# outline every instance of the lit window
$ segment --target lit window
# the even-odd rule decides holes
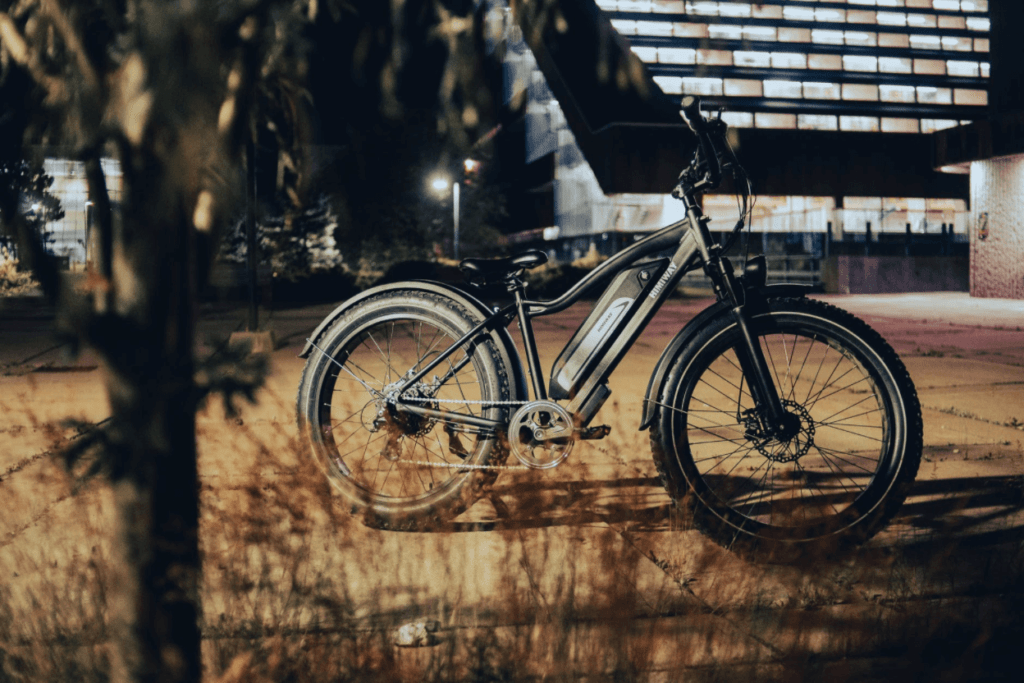
[[[711,96],[723,94],[723,79],[717,78],[683,77],[682,82],[682,89],[684,93],[698,95],[707,95]]]
[[[878,61],[876,57],[870,56],[844,55],[842,59],[844,69],[849,71],[872,72],[877,72],[878,68]]]
[[[673,35],[677,37],[692,38],[705,38],[709,36],[707,25],[682,22],[676,22],[672,24],[673,30]]]
[[[911,35],[909,38],[910,44],[912,48],[923,49],[939,49],[942,40],[937,36],[927,35]]]
[[[617,4],[620,11],[649,12],[651,9],[652,2],[648,1],[629,0],[619,0]]]
[[[825,44],[842,45],[844,42],[844,35],[842,31],[816,29],[812,31],[812,42],[820,44]]]
[[[830,115],[808,115],[802,114],[798,116],[797,128],[804,130],[838,130],[838,117]]]
[[[912,60],[905,58],[879,57],[879,70],[883,73],[903,73],[908,74],[912,72]]]
[[[875,24],[877,23],[875,13],[874,11],[856,10],[847,10],[847,23],[856,23]]]
[[[974,51],[979,52],[989,52],[990,48],[990,43],[989,39],[974,39]]]
[[[770,113],[756,113],[755,118],[755,124],[757,128],[796,129],[796,115],[792,114]]]
[[[695,3],[688,3],[687,10],[694,13],[710,16],[717,16],[718,12],[718,3],[714,2],[697,2]]]
[[[949,29],[962,30],[966,28],[966,21],[964,17],[960,16],[954,16],[942,15],[938,17],[938,27],[942,29]]]
[[[753,18],[764,19],[781,19],[783,15],[783,8],[778,5],[760,5],[756,4],[751,6]]]
[[[895,133],[919,133],[919,120],[907,118],[895,118],[883,117],[881,120],[881,128],[882,132]]]
[[[842,97],[844,100],[867,101],[878,101],[878,86],[874,84],[846,83],[842,85]]]
[[[708,26],[708,33],[711,38],[723,40],[738,40],[742,39],[742,27],[733,25],[718,24]]]
[[[975,31],[990,31],[990,21],[988,18],[980,17],[970,17],[966,19],[967,29]]]
[[[977,62],[973,62],[949,60],[947,63],[947,72],[949,76],[970,77],[978,77],[980,74],[979,65]]]
[[[958,105],[975,106],[986,106],[988,103],[988,94],[986,90],[968,89],[956,89],[954,96],[954,103]]]
[[[685,6],[683,0],[661,0],[653,3],[651,11],[659,13],[685,13]]]
[[[905,34],[880,33],[879,36],[878,45],[882,47],[903,48],[909,47],[909,37]]]
[[[773,41],[777,40],[777,33],[776,28],[759,26],[744,26],[742,30],[744,38],[749,40],[768,41]]]
[[[876,4],[880,7],[904,7],[904,0],[877,0],[873,3],[868,2],[863,4]],[[916,0],[909,0],[910,6],[914,6],[912,3]]]
[[[633,53],[642,61],[646,63],[656,63],[658,60],[658,52],[657,48],[633,46],[631,48]]]
[[[764,83],[764,96],[771,98],[802,98],[801,82],[778,80],[766,80]]]
[[[670,48],[664,47],[658,49],[659,61],[664,64],[695,64],[696,60],[696,50],[689,48]]]
[[[799,53],[771,53],[771,67],[778,69],[803,69],[807,68],[807,56]]]
[[[612,19],[611,23],[614,29],[621,35],[636,35],[636,21],[632,20]]]
[[[990,62],[981,62],[980,64],[981,72],[981,76],[984,78],[990,78]]]
[[[918,103],[927,104],[951,104],[952,100],[952,91],[948,88],[941,88],[930,86],[917,86]]]
[[[681,77],[668,76],[653,76],[653,80],[662,90],[666,94],[680,94],[683,92],[682,79]]]
[[[786,6],[783,11],[785,20],[796,21],[813,21],[815,17],[813,8],[793,7]]]
[[[926,27],[933,28],[937,26],[937,18],[935,15],[915,14],[909,14],[907,17],[907,25],[915,27]]]
[[[719,15],[725,17],[751,17],[751,8],[749,4],[727,3],[719,3]]]
[[[733,52],[726,50],[697,49],[696,60],[697,64],[705,65],[732,66]]]
[[[841,93],[840,85],[835,83],[821,82],[805,82],[803,85],[804,97],[808,99],[823,99],[836,100],[840,99]]]
[[[745,112],[723,112],[721,116],[722,120],[730,127],[737,128],[750,128],[754,125],[753,114]]]
[[[900,26],[905,26],[907,22],[907,17],[905,13],[885,12],[877,12],[877,22],[879,25]]]
[[[933,0],[933,5],[934,9],[939,10],[955,11],[960,9],[960,5],[959,0]]]
[[[810,69],[831,70],[842,70],[842,55],[824,54],[812,54],[808,56],[808,65]]]
[[[958,126],[958,121],[952,120],[930,119],[921,119],[921,133],[930,133]]]
[[[944,36],[941,41],[943,49],[957,51],[971,51],[972,42],[970,38]]]
[[[835,23],[845,21],[845,11],[834,9],[816,9],[814,12],[814,17],[817,22],[831,22]]]
[[[762,82],[758,80],[740,79],[730,79],[726,78],[724,82],[724,93],[726,96],[741,97],[761,97],[763,93],[762,90]]]
[[[879,92],[880,100],[884,102],[912,103],[915,102],[915,89],[913,86],[895,85],[887,85],[883,84],[879,86]]]
[[[840,129],[844,131],[861,132],[877,132],[879,129],[879,119],[875,117],[849,116],[840,116]]]
[[[780,28],[778,32],[778,40],[781,42],[811,42],[811,30],[803,28]]]
[[[877,42],[877,33],[868,33],[860,31],[847,31],[845,34],[845,41],[847,45],[868,46],[875,46]]]
[[[988,12],[988,0],[963,0],[961,4],[963,12]]]
[[[597,4],[602,10],[609,11],[613,11],[617,9],[617,2],[614,0],[597,0]]]
[[[734,55],[734,64],[739,67],[766,68],[771,67],[771,57],[770,53],[764,52],[742,51],[737,51],[733,53]]]
[[[665,21],[636,21],[636,34],[644,36],[672,36],[672,23]]]
[[[945,75],[946,62],[942,60],[917,59],[913,60],[914,65],[913,70],[915,74],[936,75]]]

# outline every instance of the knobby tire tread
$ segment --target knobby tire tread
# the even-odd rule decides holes
[[[472,470],[464,482],[437,506],[412,513],[398,513],[377,509],[372,505],[362,505],[356,502],[335,483],[334,487],[345,498],[350,514],[360,518],[366,526],[382,530],[414,532],[435,530],[464,512],[492,486],[498,475],[498,470]],[[460,304],[440,294],[418,290],[392,290],[364,300],[351,309],[344,312],[313,340],[322,349],[337,335],[341,334],[369,309],[375,307],[385,308],[409,297],[421,299],[426,307],[434,309],[443,308],[462,318],[468,328],[480,321]],[[297,423],[304,445],[311,437],[304,398],[312,388],[318,386],[318,372],[324,367],[330,367],[331,361],[322,361],[320,352],[315,347],[303,368],[297,396]],[[495,376],[489,378],[492,383],[496,381],[495,394],[499,399],[507,399],[511,397],[508,369],[504,365],[492,339],[486,338],[477,344],[477,350],[485,350],[496,369]],[[487,463],[493,465],[503,465],[507,458],[508,450],[502,439],[494,437]],[[325,473],[332,482],[339,476],[328,469]],[[321,467],[320,456],[315,456]],[[314,447],[311,443],[302,447]]]
[[[902,463],[894,483],[879,506],[865,519],[859,520],[855,528],[845,530],[837,536],[790,542],[762,538],[743,533],[708,510],[690,489],[686,479],[664,447],[666,432],[665,408],[658,409],[650,431],[653,459],[663,485],[675,504],[687,511],[687,517],[700,532],[720,545],[749,559],[788,562],[804,557],[841,554],[871,538],[892,520],[904,502],[919,470],[923,440],[923,425],[920,404],[912,378],[896,352],[880,334],[858,317],[829,303],[801,298],[778,298],[768,300],[771,313],[803,312],[810,311],[843,327],[861,338],[867,346],[876,352],[898,388],[906,411],[907,440]],[[663,386],[683,380],[678,368],[684,367],[693,344],[688,344],[677,356]],[[658,401],[663,401],[665,392],[659,390]]]

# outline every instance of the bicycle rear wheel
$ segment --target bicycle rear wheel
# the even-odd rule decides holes
[[[425,528],[463,512],[497,473],[488,468],[502,463],[506,455],[493,431],[459,425],[398,410],[389,398],[410,376],[445,351],[478,322],[455,301],[436,294],[412,290],[396,290],[366,300],[342,316],[320,338],[305,367],[298,395],[299,432],[332,482],[371,527],[411,530]],[[505,420],[507,408],[500,404],[509,399],[508,375],[493,342],[483,335],[458,349],[420,382],[402,393],[414,405],[492,420]]]
[[[906,368],[885,341],[866,324],[840,309],[809,299],[781,299],[768,301],[768,312],[753,317],[751,329],[763,351],[792,428],[783,437],[766,435],[759,425],[752,396],[735,351],[742,343],[742,334],[730,317],[718,317],[681,352],[665,380],[651,437],[655,459],[671,497],[688,503],[698,528],[722,545],[741,551],[780,557],[812,548],[836,548],[865,540],[879,530],[902,504],[919,466],[922,443],[920,406]]]

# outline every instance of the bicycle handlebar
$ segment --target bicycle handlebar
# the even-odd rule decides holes
[[[700,98],[695,96],[685,96],[681,102],[681,114],[686,124],[698,138],[700,149],[707,167],[707,171],[704,178],[693,189],[701,189],[705,187],[715,188],[721,181],[721,167],[717,152],[711,139],[712,126],[700,111]]]

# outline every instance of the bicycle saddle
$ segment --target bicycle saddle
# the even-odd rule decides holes
[[[465,259],[460,262],[459,267],[468,279],[478,278],[488,282],[495,282],[500,281],[520,270],[533,268],[548,262],[548,257],[543,251],[535,250],[529,250],[510,257],[485,259],[481,258],[475,258]]]

